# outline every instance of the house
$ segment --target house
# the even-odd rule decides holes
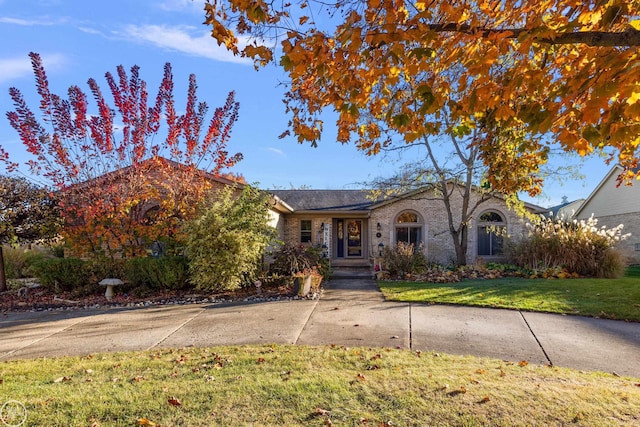
[[[384,248],[403,242],[424,246],[427,258],[431,261],[447,264],[455,262],[456,256],[445,210],[441,198],[433,196],[433,190],[426,189],[412,192],[386,200],[371,200],[369,190],[276,190],[271,192],[279,202],[276,221],[282,240],[292,244],[317,245],[322,247],[334,266],[373,265],[374,258],[380,255]],[[507,208],[505,201],[500,197],[491,197],[480,204],[473,216],[469,231],[467,262],[474,263],[481,259],[488,261],[501,259],[503,237],[490,231],[492,226],[505,227],[508,235],[518,235],[524,232],[524,221],[518,214]],[[452,201],[454,216],[463,199],[454,190]],[[535,213],[545,212],[542,208],[526,203],[525,208]]]
[[[616,178],[623,170],[621,166],[616,165],[606,175],[575,213],[574,218],[579,220],[588,218],[592,215],[598,219],[598,226],[605,226],[609,229],[624,224],[623,234],[630,233],[631,237],[621,242],[618,247],[626,255],[630,264],[640,264],[640,181],[630,186],[622,185],[618,186]]]
[[[563,196],[561,204],[548,208],[546,215],[554,218],[563,218],[568,219],[572,218],[575,213],[582,205],[585,200],[586,199],[582,198],[570,202],[566,196]]]

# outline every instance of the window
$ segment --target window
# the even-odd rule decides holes
[[[503,234],[499,231],[503,230],[506,225],[501,215],[495,212],[485,212],[480,217],[478,224],[478,256],[498,256],[503,254]]]
[[[635,243],[635,251],[640,251],[640,243]]]
[[[311,243],[312,241],[312,221],[310,220],[301,220],[300,223],[300,242],[303,243]]]
[[[418,214],[412,211],[404,211],[396,218],[395,225],[395,240],[396,244],[402,242],[416,246],[420,245],[422,242],[422,236],[423,232],[422,221]]]

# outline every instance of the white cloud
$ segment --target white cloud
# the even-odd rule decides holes
[[[104,35],[99,31],[93,28],[84,26],[81,26],[77,27],[78,30],[88,34],[100,35]]]
[[[0,17],[0,23],[7,24],[19,25],[24,26],[29,26],[38,25],[41,23],[37,21],[29,21],[27,20],[8,17]]]
[[[29,20],[9,17],[4,17],[0,16],[0,23],[7,24],[25,26],[49,26],[58,24],[66,22],[65,18],[54,20],[46,16],[42,16],[35,18]]]
[[[158,6],[163,10],[168,11],[181,11],[186,9],[190,11],[195,10],[203,13],[204,8],[202,3],[198,1],[190,0],[165,0],[160,2]]]
[[[174,27],[159,25],[148,25],[142,26],[128,25],[125,29],[123,36],[133,41],[150,43],[164,49],[168,49],[178,51],[187,54],[212,59],[216,61],[238,63],[252,65],[252,61],[238,56],[235,56],[222,46],[218,46],[216,41],[207,32],[194,36],[189,32],[194,27]]]
[[[30,58],[27,56],[23,57],[7,58],[0,58],[0,83],[4,83],[16,79],[31,75],[33,74]],[[41,55],[44,64],[47,71],[54,70],[63,66],[66,62],[64,55],[58,54],[52,54],[50,55]]]
[[[279,149],[272,147],[268,147],[267,150],[276,154],[283,157],[287,157],[286,156],[285,152]]]

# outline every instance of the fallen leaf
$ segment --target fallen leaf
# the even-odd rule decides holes
[[[475,371],[477,372],[475,373],[480,374],[484,374],[487,372],[483,369],[479,369]]]
[[[317,407],[315,410],[314,415],[326,416],[330,416],[330,411]]]
[[[454,390],[448,393],[449,396],[456,396],[460,394],[465,394],[467,391],[466,387],[462,386],[461,385],[460,389]]]
[[[487,403],[490,401],[490,397],[488,396],[484,396],[478,403],[482,404]]]
[[[145,379],[144,378],[143,376],[137,376],[133,378],[129,381],[132,382],[141,382]]]
[[[64,377],[60,377],[53,380],[54,383],[70,382],[71,380],[71,378],[66,376],[62,376]]]
[[[137,425],[142,426],[147,426],[154,427],[158,425],[154,422],[145,418],[141,418],[137,420]]]
[[[527,366],[528,364],[529,363],[525,360],[523,360],[518,363],[518,366],[523,367]]]
[[[362,381],[366,381],[366,379],[364,375],[359,373],[357,376],[358,380]]]
[[[259,359],[258,357],[257,363],[260,364],[265,362],[265,359],[261,357]]]
[[[182,404],[178,398],[172,396],[167,400],[170,405],[175,406],[182,406]]]

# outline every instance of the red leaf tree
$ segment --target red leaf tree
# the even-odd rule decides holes
[[[26,162],[31,174],[46,178],[59,193],[64,221],[64,237],[75,251],[84,254],[134,256],[144,252],[150,243],[157,240],[177,240],[181,221],[192,216],[198,203],[213,186],[212,178],[218,176],[221,170],[232,166],[242,158],[241,154],[229,155],[226,149],[233,125],[237,121],[239,105],[230,92],[223,106],[216,108],[207,124],[208,104],[197,100],[195,75],[190,75],[185,113],[180,116],[176,111],[173,92],[173,77],[170,63],[165,64],[163,77],[153,104],[149,105],[146,82],[139,77],[139,66],[133,66],[128,75],[123,66],[118,66],[116,76],[107,71],[105,76],[112,98],[112,106],[105,98],[99,85],[93,78],[87,81],[98,112],[90,114],[88,96],[77,86],[69,86],[67,99],[51,92],[41,57],[36,53],[30,53],[40,101],[38,117],[29,107],[20,91],[13,87],[9,90],[15,109],[7,113],[7,117],[33,159]],[[10,161],[5,150],[0,147],[0,161],[7,163],[9,172],[21,166]]]

